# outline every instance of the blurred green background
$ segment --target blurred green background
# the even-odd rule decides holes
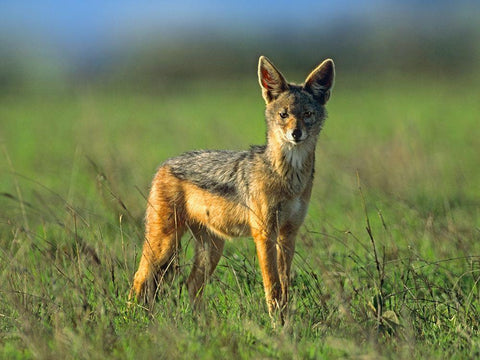
[[[480,68],[480,5],[473,1],[440,1],[430,4],[419,1],[339,1],[332,3],[312,3],[308,1],[247,2],[127,2],[66,1],[28,2],[3,1],[0,18],[0,139],[5,153],[1,161],[4,175],[13,171],[36,179],[45,185],[68,187],[64,178],[51,175],[57,171],[75,171],[76,161],[83,165],[86,157],[111,166],[110,171],[125,171],[119,182],[127,188],[134,186],[146,189],[154,168],[167,157],[192,148],[245,148],[247,144],[264,142],[263,103],[257,83],[256,68],[259,55],[267,55],[284,73],[290,81],[300,82],[323,58],[334,58],[337,68],[336,86],[329,107],[331,118],[327,123],[320,148],[338,160],[324,177],[344,171],[354,184],[356,170],[375,192],[400,193],[412,198],[434,196],[436,205],[442,204],[447,190],[453,198],[477,196],[479,135],[477,130]],[[7,192],[12,192],[12,176],[1,176]]]

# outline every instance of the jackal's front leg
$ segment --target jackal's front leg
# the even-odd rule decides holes
[[[281,288],[281,299],[282,309],[285,309],[288,303],[288,291],[290,284],[290,271],[295,249],[295,240],[297,229],[287,223],[280,231],[277,242],[277,260],[279,276]]]
[[[276,234],[259,230],[252,233],[255,243],[263,280],[266,300],[270,316],[273,317],[276,312],[282,308],[281,299],[281,288],[277,264]]]

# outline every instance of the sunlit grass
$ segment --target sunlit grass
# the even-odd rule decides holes
[[[466,80],[455,84],[429,79],[393,79],[372,83],[339,77],[329,108],[330,115],[318,145],[315,186],[309,214],[298,238],[297,253],[294,260],[292,306],[285,327],[273,329],[265,309],[262,284],[252,240],[244,238],[227,243],[224,256],[205,292],[203,311],[193,313],[182,285],[191,264],[192,242],[185,236],[179,272],[151,310],[127,306],[127,296],[142,244],[144,198],[156,167],[166,158],[192,148],[241,149],[264,140],[263,103],[255,79],[237,84],[193,84],[173,93],[145,94],[123,91],[81,91],[55,96],[6,97],[1,100],[0,215],[0,357],[35,358],[252,358],[335,358],[364,356],[373,358],[474,357],[479,355],[480,205],[480,139],[476,124],[479,105],[472,95],[476,86]]]

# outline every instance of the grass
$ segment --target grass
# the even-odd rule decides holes
[[[145,195],[156,166],[168,157],[193,148],[241,148],[264,141],[263,103],[254,78],[235,85],[193,83],[167,94],[135,94],[126,90],[78,90],[67,94],[4,96],[0,99],[0,128],[2,152],[0,161],[0,358],[199,358],[266,358],[295,359],[370,358],[473,358],[480,355],[479,325],[480,235],[480,188],[478,119],[479,107],[474,78],[455,82],[423,78],[401,79],[393,76],[373,83],[361,78],[339,78],[329,108],[330,115],[318,145],[316,181],[309,214],[299,236],[293,272],[293,295],[286,327],[273,329],[265,309],[261,279],[251,239],[240,239],[228,243],[221,262],[205,292],[204,312],[192,313],[183,284],[191,262],[192,240],[186,235],[178,274],[151,310],[127,306],[127,296],[140,254]]]

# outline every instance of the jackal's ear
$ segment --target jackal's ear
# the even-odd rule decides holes
[[[335,75],[335,67],[334,63],[332,59],[326,59],[314,70],[310,74],[307,78],[305,82],[304,89],[310,92],[322,105],[326,103],[330,96],[331,92],[333,88]]]
[[[260,85],[262,89],[262,94],[267,104],[276,99],[280,94],[288,89],[288,84],[283,76],[265,56],[261,56],[259,59],[258,70],[258,76]]]

